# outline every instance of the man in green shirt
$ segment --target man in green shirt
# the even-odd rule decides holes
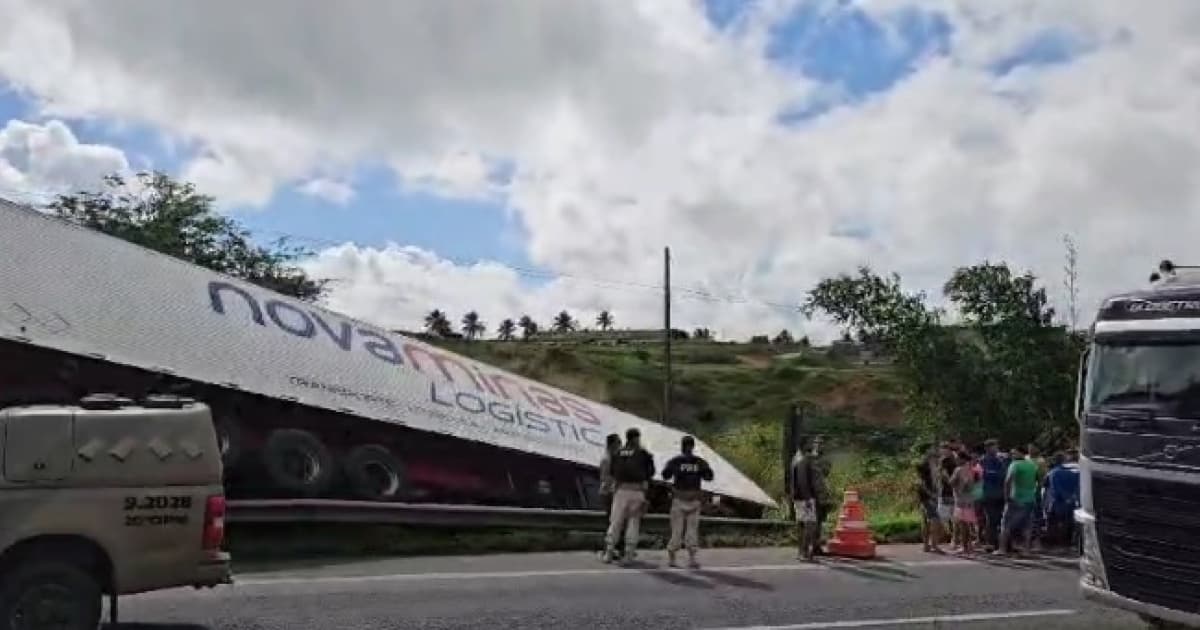
[[[1032,518],[1036,504],[1038,485],[1038,465],[1028,458],[1025,449],[1016,446],[1012,451],[1012,461],[1008,468],[1004,484],[1006,505],[1002,520],[1000,544],[994,553],[1002,555],[1008,552],[1012,538],[1015,533],[1020,533],[1023,539],[1023,548],[1026,554],[1031,551],[1032,537]]]

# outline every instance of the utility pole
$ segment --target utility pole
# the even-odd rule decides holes
[[[672,372],[672,342],[670,265],[671,261],[669,247],[664,247],[664,355],[665,373],[663,397],[663,423],[669,425],[671,406]]]

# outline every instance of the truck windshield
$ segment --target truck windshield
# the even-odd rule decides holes
[[[1097,343],[1094,347],[1089,365],[1086,398],[1088,408],[1127,405],[1154,405],[1163,413],[1175,415],[1193,415],[1200,412],[1200,342],[1190,340],[1186,343],[1120,344]]]

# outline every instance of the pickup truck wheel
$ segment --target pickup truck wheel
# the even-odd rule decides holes
[[[97,580],[86,571],[69,563],[58,561],[30,561],[17,567],[4,577],[3,586],[0,590],[0,622],[5,630],[41,630],[49,628],[60,630],[94,630],[99,626],[102,610],[101,587]]]
[[[296,429],[277,429],[270,434],[263,449],[264,464],[273,483],[281,489],[306,497],[316,497],[326,491],[331,483],[335,472],[335,463],[332,453],[315,435],[307,431]]]
[[[360,498],[377,501],[394,501],[401,498],[405,485],[405,476],[403,462],[384,446],[373,444],[357,446],[346,455],[343,466],[351,491]]]

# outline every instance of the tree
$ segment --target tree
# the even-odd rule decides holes
[[[517,325],[511,318],[505,318],[498,326],[497,331],[499,339],[503,341],[509,341],[513,339]]]
[[[799,340],[799,345],[803,348],[807,348],[811,347],[811,342],[809,337],[806,335]]]
[[[539,327],[537,323],[528,315],[523,315],[519,320],[518,325],[522,330],[522,338],[527,341],[537,334]]]
[[[277,292],[311,302],[319,300],[327,290],[327,281],[312,278],[293,263],[312,254],[309,250],[289,245],[288,239],[280,239],[268,246],[257,245],[251,239],[251,234],[233,219],[217,213],[213,208],[214,198],[198,193],[193,184],[180,182],[161,172],[143,172],[136,175],[136,186],[118,174],[104,177],[104,189],[98,192],[81,192],[59,196],[45,207],[48,211],[71,222],[252,283]]]
[[[451,336],[453,332],[452,327],[445,313],[438,309],[434,309],[425,316],[424,323],[426,331],[430,334],[440,337],[446,338]]]
[[[600,330],[607,332],[607,331],[611,330],[614,324],[614,318],[608,310],[602,310],[596,318],[596,323]]]
[[[574,331],[576,327],[576,323],[567,310],[563,310],[553,319],[552,330],[557,333],[565,333]]]
[[[713,334],[711,330],[705,327],[695,328],[692,335],[693,339],[700,340],[710,340],[713,338]]]
[[[930,431],[955,434],[972,439],[994,436],[1013,443],[1071,430],[1072,386],[1078,340],[1053,324],[1054,310],[1048,306],[1045,289],[1038,286],[1032,273],[1014,274],[1006,265],[986,262],[956,269],[942,290],[961,315],[961,322],[944,326],[941,311],[926,307],[923,294],[904,293],[897,275],[884,278],[863,267],[856,274],[822,280],[809,294],[805,304],[806,312],[821,311],[861,339],[875,342],[892,354],[904,385],[908,418]]]
[[[486,330],[486,326],[476,311],[472,310],[465,314],[461,321],[461,329],[465,337],[468,341],[472,341]]]
[[[789,345],[794,343],[794,340],[791,334],[788,330],[784,329],[773,338],[773,343],[777,345]]]

